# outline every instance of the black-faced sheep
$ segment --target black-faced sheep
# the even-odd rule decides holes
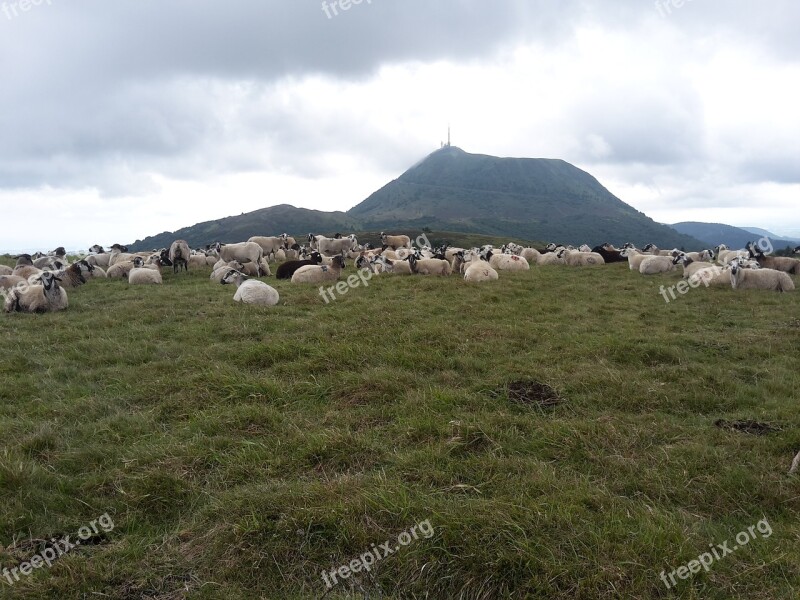
[[[53,273],[45,271],[39,277],[40,285],[20,285],[12,289],[8,294],[4,307],[5,312],[30,312],[34,313],[53,312],[63,310],[68,307],[68,300],[66,291],[59,284],[59,280]]]

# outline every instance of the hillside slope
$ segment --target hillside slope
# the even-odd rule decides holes
[[[761,236],[756,232],[720,223],[686,222],[682,222],[671,225],[672,228],[681,233],[692,236],[702,241],[708,246],[713,246],[724,244],[730,248],[743,248],[749,242],[757,239]],[[780,239],[771,236],[771,241],[776,250],[797,244],[794,240]]]

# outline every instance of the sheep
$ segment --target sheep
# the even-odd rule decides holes
[[[531,264],[537,264],[538,260],[541,255],[539,251],[534,248],[526,247],[521,250],[519,256],[525,259]]]
[[[132,285],[162,284],[162,276],[159,270],[156,270],[145,267],[141,267],[139,268],[135,268],[130,271],[128,275],[128,283]]]
[[[22,265],[15,267],[12,274],[21,277],[25,279],[29,279],[30,277],[37,276],[41,275],[43,271],[37,268],[32,265]]]
[[[227,263],[220,261],[222,263],[215,267],[210,276],[211,280],[219,283],[224,276],[228,271],[232,270],[241,271],[243,267],[243,265],[237,261],[231,261]]]
[[[330,266],[322,265],[309,265],[303,266],[294,272],[291,278],[291,283],[320,283],[326,281],[334,281],[339,279],[341,272],[345,267],[344,257],[336,256]]]
[[[349,252],[358,245],[356,236],[352,235],[342,238],[329,238],[320,235],[315,237],[318,252],[323,255],[331,257]]]
[[[640,265],[643,260],[654,255],[643,254],[633,247],[628,247],[623,249],[622,256],[626,257],[628,261],[630,270],[639,270]]]
[[[540,266],[565,265],[566,263],[564,258],[559,257],[557,253],[550,251],[541,254],[536,263]]]
[[[387,258],[382,254],[378,259],[382,260],[385,267],[385,272],[394,275],[412,275],[413,273],[410,262],[410,257],[400,260],[391,260]]]
[[[101,252],[103,253],[91,254],[85,258],[86,261],[93,266],[107,268],[109,265],[111,254],[106,252]]]
[[[764,268],[777,270],[796,275],[800,275],[800,259],[789,257],[781,257],[766,255],[758,250],[752,242],[747,245],[747,249],[751,258],[755,258],[758,262],[760,266]]]
[[[425,275],[431,275],[446,276],[452,274],[452,268],[448,260],[431,258],[427,259],[417,259],[415,255],[410,255],[408,259],[412,272],[416,274]]]
[[[621,251],[615,248],[610,244],[606,243],[593,248],[592,252],[599,254],[603,259],[605,264],[628,261],[625,257],[621,255]]]
[[[108,264],[109,267],[112,266],[118,262],[131,261],[134,255],[128,252],[128,248],[124,246],[118,244],[114,244],[111,248]]]
[[[717,262],[721,265],[725,265],[729,264],[731,260],[740,258],[745,259],[750,257],[749,251],[745,249],[741,250],[730,250],[723,244],[721,244],[714,249],[717,254]]]
[[[603,257],[599,253],[571,250],[565,250],[558,252],[559,256],[564,259],[567,266],[592,266],[605,264]]]
[[[14,275],[0,275],[0,289],[9,290],[20,284],[27,284],[27,280],[22,277]]]
[[[737,259],[731,262],[730,277],[731,285],[733,289],[761,289],[782,292],[794,290],[795,286],[790,276],[785,272],[767,268],[751,269],[745,269],[739,264],[739,260]]]
[[[487,262],[479,259],[470,261],[467,265],[464,274],[464,280],[468,282],[482,282],[500,279],[497,271]]]
[[[696,262],[710,262],[714,260],[714,251],[707,249],[705,249],[699,252],[689,252],[687,253],[677,252],[673,255],[678,256],[686,256],[690,258]]]
[[[110,266],[105,274],[109,278],[127,278],[130,272],[134,268],[140,268],[144,266],[144,260],[138,256],[129,261],[118,262]]]
[[[263,282],[256,280],[250,280],[241,272],[231,269],[224,276],[219,282],[224,285],[233,283],[238,287],[233,297],[234,301],[249,304],[268,306],[274,306],[278,304],[279,300],[279,293],[275,289]]]
[[[269,257],[279,250],[285,247],[285,240],[283,236],[279,237],[269,236],[253,236],[246,241],[258,244],[262,249],[264,257]]]
[[[412,248],[410,236],[404,235],[388,235],[384,232],[381,232],[380,235],[382,244],[389,247],[393,250],[397,250],[399,248]]]
[[[285,250],[282,248],[275,252],[273,256],[274,260],[278,262],[282,262],[286,261],[286,254]]]
[[[307,260],[299,260],[287,261],[279,266],[276,272],[276,279],[291,279],[295,272],[300,268],[304,266],[317,265],[322,262],[322,256],[317,252],[311,252],[311,258]]]
[[[252,242],[245,242],[234,244],[223,244],[218,242],[213,246],[220,258],[225,261],[230,261],[235,260],[243,264],[250,262],[259,265],[263,255],[263,250],[259,244]]]
[[[674,264],[682,263],[683,269],[683,279],[690,279],[697,271],[714,267],[712,262],[697,261],[685,254],[683,254],[673,259]]]
[[[793,249],[793,253],[796,254],[800,254],[800,244]]]
[[[174,273],[176,274],[180,271],[181,265],[188,273],[189,263],[192,257],[187,241],[180,239],[182,240],[175,240],[171,245],[169,251],[169,260],[172,264]],[[205,265],[205,259],[203,259],[203,265]]]
[[[642,253],[649,253],[653,256],[673,256],[673,252],[680,252],[676,249],[670,250],[662,250],[658,248],[655,244],[648,244],[643,248]]]
[[[106,272],[102,267],[92,265],[92,270],[85,274],[84,275],[85,279],[88,275],[89,278],[106,278],[107,276]]]
[[[530,266],[526,259],[519,257],[521,256],[502,254],[494,254],[490,249],[485,255],[491,267],[496,270],[519,271],[530,270]]]
[[[639,272],[644,275],[649,275],[668,272],[674,270],[675,266],[675,258],[669,256],[654,255],[650,256],[646,256],[641,262],[639,268]]]
[[[10,267],[5,265],[0,265],[0,276],[8,275],[12,275],[14,270]]]
[[[39,277],[40,285],[31,285],[14,287],[8,295],[4,307],[5,312],[9,313],[15,311],[24,312],[41,313],[50,311],[54,312],[66,309],[68,305],[67,292],[59,284],[59,278],[52,273],[45,271]]]
[[[84,260],[80,260],[62,271],[55,273],[61,282],[61,287],[66,289],[75,288],[86,283],[86,278],[91,271],[95,268]]]

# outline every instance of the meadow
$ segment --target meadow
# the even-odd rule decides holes
[[[231,287],[210,283],[208,269],[175,276],[165,270],[163,286],[137,287],[118,280],[97,280],[69,293],[70,309],[53,315],[0,314],[0,567],[12,569],[44,549],[46,541],[73,533],[106,513],[114,523],[56,561],[11,584],[0,576],[0,598],[225,599],[383,598],[388,599],[603,598],[789,599],[800,596],[800,478],[787,472],[800,446],[800,292],[783,294],[700,287],[666,304],[658,286],[676,284],[679,274],[645,278],[620,264],[588,269],[548,267],[510,274],[491,284],[469,285],[459,278],[379,277],[326,305],[314,288],[268,279],[282,297],[273,309],[236,305]],[[764,519],[772,530],[668,588],[660,575],[682,566]],[[328,588],[324,576],[426,520],[434,530]],[[728,425],[750,420],[769,427],[746,430]]]

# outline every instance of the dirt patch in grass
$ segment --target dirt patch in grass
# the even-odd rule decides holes
[[[782,431],[782,428],[770,424],[747,420],[729,421],[723,419],[719,419],[713,424],[720,428],[735,430],[754,435],[766,435],[770,433]]]
[[[563,402],[563,400],[554,389],[546,384],[533,380],[519,380],[510,382],[491,393],[494,397],[505,395],[514,403],[525,405],[534,405],[543,408],[553,407]]]

